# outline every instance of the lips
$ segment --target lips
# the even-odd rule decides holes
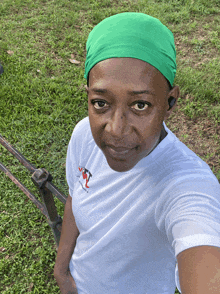
[[[122,151],[122,153],[131,149],[131,148],[120,146],[106,145],[115,151],[121,153]]]
[[[126,147],[122,146],[106,145],[106,148],[107,152],[112,158],[117,159],[125,160],[125,159],[133,154],[134,151],[135,153],[135,147],[131,148]]]

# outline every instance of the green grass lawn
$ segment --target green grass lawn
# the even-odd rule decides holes
[[[67,146],[75,124],[87,115],[87,98],[84,87],[86,83],[83,77],[86,52],[85,47],[88,34],[94,26],[106,17],[122,12],[131,11],[146,13],[158,18],[171,29],[175,37],[178,69],[175,84],[180,85],[181,97],[177,111],[166,125],[187,145],[209,164],[216,176],[220,180],[220,56],[220,0],[132,0],[125,1],[101,0],[96,1],[50,0],[5,0],[0,2],[0,62],[4,68],[4,73],[0,77],[0,133],[34,165],[46,168],[54,177],[53,182],[64,194],[68,195],[68,187],[65,178],[65,161]],[[28,198],[0,171],[0,293],[60,293],[53,276],[53,270],[56,254],[56,248],[52,233],[44,217]],[[0,145],[0,161],[32,191],[38,192],[30,179],[29,173]],[[59,214],[63,216],[63,204],[56,200]],[[79,60],[81,64],[72,64],[69,59]]]

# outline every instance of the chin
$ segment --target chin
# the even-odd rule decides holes
[[[134,164],[128,163],[125,161],[117,161],[110,159],[110,160],[106,158],[109,166],[110,166],[110,168],[117,172],[126,172],[132,169],[136,164],[136,163]]]

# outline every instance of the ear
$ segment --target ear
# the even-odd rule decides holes
[[[164,119],[165,120],[169,117],[176,107],[177,105],[177,101],[180,95],[180,91],[179,86],[174,86],[172,90],[169,93],[166,99],[166,104],[167,102],[166,106],[167,108]],[[174,100],[172,101],[173,106],[171,105],[170,104],[171,100]]]

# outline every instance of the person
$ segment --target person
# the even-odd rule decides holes
[[[180,93],[179,87],[173,84],[176,72],[176,54],[173,33],[156,18],[142,13],[132,12],[125,12],[103,19],[90,33],[86,44],[87,53],[85,67],[86,89],[88,96],[88,116],[79,122],[75,127],[68,147],[66,163],[66,175],[69,188],[69,194],[65,207],[61,237],[54,270],[54,274],[62,293],[98,294],[170,294],[175,292],[176,285],[183,294],[220,293],[220,184],[208,165],[176,137],[166,125],[165,121],[175,109]]]

